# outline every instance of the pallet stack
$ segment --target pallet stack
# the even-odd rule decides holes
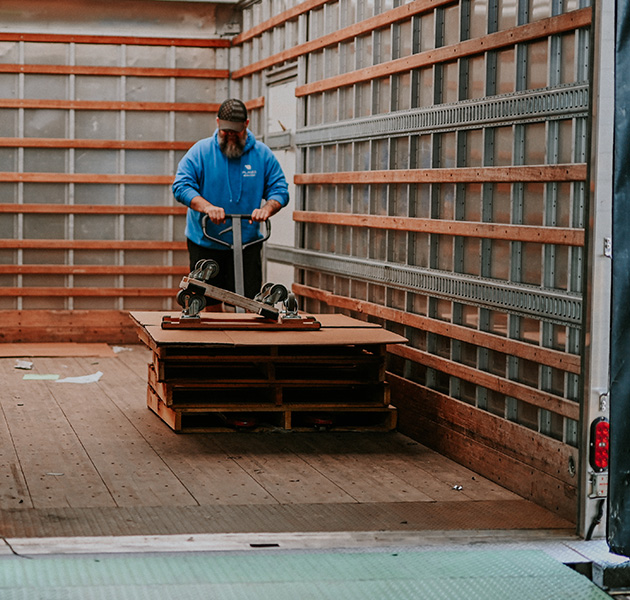
[[[239,318],[252,321],[252,329],[226,330],[166,330],[161,327],[162,317],[168,313],[135,312],[130,315],[136,323],[139,337],[152,351],[152,359],[148,367],[147,405],[166,423],[177,432],[221,431],[250,426],[298,430],[315,428],[392,430],[396,424],[396,411],[389,403],[389,391],[385,378],[385,355],[387,345],[404,342],[404,338],[374,325],[339,315],[316,315],[322,326],[318,331],[256,331],[255,315],[243,314]],[[220,318],[209,313],[205,318]]]

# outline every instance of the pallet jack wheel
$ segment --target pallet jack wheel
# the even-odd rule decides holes
[[[188,303],[189,311],[190,315],[197,315],[203,311],[207,304],[205,296],[193,294]]]
[[[265,297],[262,301],[273,306],[277,303],[283,302],[287,299],[288,295],[288,290],[284,285],[280,284],[274,284],[269,290]]]
[[[191,290],[182,289],[177,294],[176,299],[179,305],[186,310],[190,316],[196,316],[205,308],[207,303],[205,297],[205,296],[189,291]]]
[[[289,314],[297,314],[298,310],[298,305],[296,297],[293,293],[288,293],[287,299],[285,301],[285,308]]]
[[[280,284],[274,284],[270,290],[270,294],[279,298],[277,301],[283,301],[287,299],[288,295],[288,290],[284,285]]]
[[[187,304],[192,296],[192,294],[187,290],[182,289],[180,290],[179,290],[176,296],[176,300],[179,305],[184,308],[185,308]]]
[[[255,297],[254,300],[261,302],[262,302],[264,298],[268,293],[269,291],[273,286],[275,284],[267,282],[261,288],[259,292]]]

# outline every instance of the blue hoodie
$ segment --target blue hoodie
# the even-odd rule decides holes
[[[215,205],[224,208],[226,214],[251,214],[253,210],[260,207],[263,199],[277,201],[285,207],[289,200],[288,187],[284,174],[276,158],[268,147],[255,139],[254,135],[248,130],[243,156],[229,160],[219,148],[218,129],[213,136],[199,141],[192,146],[180,162],[172,188],[175,199],[188,207],[185,234],[194,243],[209,248],[226,249],[226,246],[213,242],[204,236],[201,225],[204,214],[190,208],[191,200],[198,195]],[[232,233],[218,235],[231,225],[229,220],[217,226],[208,220],[206,230],[209,235],[232,244]],[[249,224],[248,220],[242,219],[242,242],[247,243],[261,237],[259,223]]]

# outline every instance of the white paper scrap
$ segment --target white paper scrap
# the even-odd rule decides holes
[[[103,374],[101,371],[97,371],[96,373],[88,375],[75,377],[68,377],[61,379],[57,379],[55,383],[91,383],[98,382]]]
[[[15,369],[31,370],[33,366],[33,362],[24,360],[18,359],[16,359]]]

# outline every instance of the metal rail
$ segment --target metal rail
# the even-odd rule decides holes
[[[296,132],[295,141],[297,147],[338,142],[400,136],[421,132],[426,133],[478,128],[483,125],[502,125],[578,117],[586,117],[589,105],[588,83],[578,83],[524,92],[519,92],[474,100],[469,100],[423,108],[412,109],[375,116],[304,128]]]
[[[565,326],[580,328],[582,321],[582,295],[576,293],[519,284],[401,264],[387,263],[352,257],[320,253],[302,249],[296,249],[274,245],[267,245],[267,259],[301,268],[313,269],[337,275],[429,295],[463,303],[540,319]]]

